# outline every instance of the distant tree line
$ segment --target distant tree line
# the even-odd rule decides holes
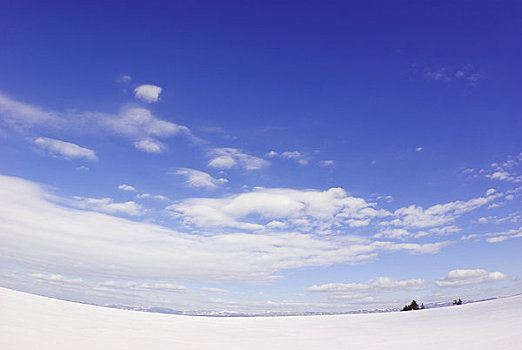
[[[422,302],[420,308],[418,304],[414,299],[409,305],[405,305],[402,309],[401,311],[420,310],[425,309],[424,305]],[[457,299],[453,300],[453,305],[462,305],[462,301],[459,297],[458,301]]]

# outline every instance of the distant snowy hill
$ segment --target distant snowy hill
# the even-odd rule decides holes
[[[522,296],[518,296],[450,307],[408,312],[344,315],[269,317],[243,317],[223,318],[157,314],[107,308],[52,299],[6,289],[0,288],[0,350],[36,349],[40,350],[81,349],[312,349],[514,349],[522,349]]]

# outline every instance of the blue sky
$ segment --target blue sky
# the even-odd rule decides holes
[[[201,309],[255,311],[343,310],[399,306],[414,298],[427,302],[460,298],[470,299],[518,293],[521,287],[522,186],[521,63],[522,5],[516,1],[432,2],[272,2],[157,2],[153,4],[106,2],[16,2],[0,3],[0,238],[0,285],[51,296],[89,302],[158,305],[187,310]]]

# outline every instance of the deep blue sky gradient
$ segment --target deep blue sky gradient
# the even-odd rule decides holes
[[[390,194],[394,200],[384,205],[390,211],[413,204],[424,207],[481,196],[489,188],[505,191],[517,187],[517,183],[495,182],[481,175],[473,178],[462,173],[466,169],[489,169],[491,163],[515,159],[522,149],[522,24],[522,1],[148,1],[0,1],[0,92],[12,99],[53,111],[116,113],[125,105],[138,105],[131,91],[140,84],[153,84],[162,87],[161,102],[148,106],[159,118],[189,127],[209,147],[234,147],[263,158],[270,151],[301,151],[316,165],[299,166],[294,162],[276,158],[269,167],[250,172],[235,170],[220,174],[208,170],[204,148],[179,137],[168,141],[169,151],[155,156],[133,149],[125,139],[90,132],[45,128],[24,136],[4,126],[0,139],[0,173],[55,186],[61,195],[126,200],[125,195],[115,189],[121,183],[136,184],[148,192],[162,194],[179,201],[191,197],[220,197],[243,191],[243,186],[324,190],[339,186],[354,196],[368,198]],[[435,255],[383,254],[376,263],[360,266],[311,267],[288,271],[288,278],[269,287],[290,294],[308,285],[334,282],[365,281],[384,274],[399,280],[421,276],[432,281],[458,266],[504,272],[520,280],[520,239],[491,251],[491,244],[477,243],[463,254],[456,244]],[[80,163],[45,157],[26,142],[37,135],[68,141],[96,151],[100,161],[89,165],[89,172],[77,172]],[[181,167],[210,171],[213,177],[225,176],[231,181],[215,191],[193,191],[167,172]],[[467,222],[459,222],[463,235],[491,230],[475,227],[477,218],[490,215],[487,208],[480,208]],[[520,210],[520,195],[496,211],[500,217]],[[455,78],[458,71],[476,75],[476,81]],[[177,224],[159,216],[149,219],[179,228]],[[320,160],[334,160],[334,167],[318,167]],[[125,74],[133,77],[129,86],[117,81]],[[401,274],[413,260],[415,273]],[[246,291],[256,287],[226,282]],[[511,226],[503,223],[499,231],[518,227],[516,222]],[[449,79],[432,79],[437,71]]]

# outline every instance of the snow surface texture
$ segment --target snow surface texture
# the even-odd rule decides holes
[[[345,349],[522,349],[522,296],[513,297],[459,306],[417,311],[376,314],[325,316],[316,316],[221,318],[167,315],[113,309],[52,299],[0,288],[0,350],[21,349],[55,350],[62,349],[126,349]]]

